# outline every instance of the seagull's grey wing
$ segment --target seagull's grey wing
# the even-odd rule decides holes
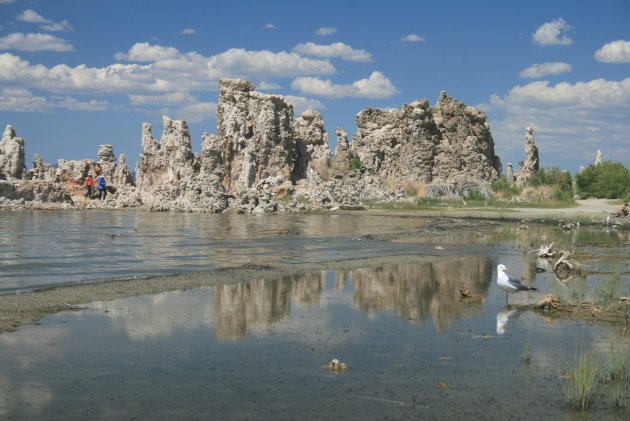
[[[508,275],[508,283],[517,289],[527,289],[527,287],[523,286],[520,280],[512,277]]]

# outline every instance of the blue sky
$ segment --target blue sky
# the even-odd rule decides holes
[[[215,133],[219,78],[240,77],[254,81],[260,91],[285,95],[299,113],[309,107],[322,112],[334,148],[334,128],[341,127],[351,135],[356,131],[355,115],[366,107],[397,108],[418,98],[426,98],[434,105],[441,89],[464,103],[486,110],[498,153],[504,165],[509,162],[517,168],[524,155],[524,133],[527,126],[533,127],[543,167],[557,166],[574,172],[594,161],[597,148],[609,159],[630,166],[630,0],[580,1],[372,1],[167,1],[115,0],[99,1],[67,0],[0,0],[0,125],[12,124],[26,141],[27,165],[31,167],[35,152],[54,164],[59,159],[96,159],[99,144],[112,144],[117,155],[124,152],[131,167],[139,157],[142,122],[152,123],[154,137],[161,137],[163,115],[189,122],[194,150],[200,152],[202,132]]]

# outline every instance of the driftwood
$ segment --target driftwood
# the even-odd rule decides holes
[[[540,249],[532,250],[529,253],[536,252],[538,257],[543,258],[552,258],[558,253],[555,249],[555,242],[553,242],[549,244],[543,244],[538,248]]]
[[[540,259],[553,259],[560,256],[553,265],[553,270],[554,274],[558,280],[566,280],[570,278],[571,273],[575,271],[580,266],[584,266],[575,260],[571,259],[570,260],[571,252],[564,250],[557,250],[555,242],[548,244],[542,244],[538,249],[529,251],[530,253],[535,252]]]
[[[479,294],[467,289],[459,289],[458,291],[459,301],[465,301],[465,302],[481,300],[483,297]]]
[[[628,316],[628,312],[622,308],[614,306],[596,303],[584,302],[573,304],[552,295],[547,295],[543,300],[532,306],[532,310],[543,312],[547,315],[552,316],[559,316],[564,315],[582,319],[597,320],[611,322],[629,322]],[[619,297],[620,306],[630,305],[630,297]]]

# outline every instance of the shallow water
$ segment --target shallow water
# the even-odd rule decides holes
[[[396,244],[365,240],[361,235],[381,233],[385,229],[403,231],[425,223],[407,218],[362,217],[346,214],[282,215],[263,216],[168,213],[133,211],[57,211],[28,211],[20,212],[0,211],[0,293],[66,283],[160,275],[207,270],[230,266],[239,266],[251,260],[259,264],[313,262],[361,258],[384,255],[426,252],[428,248],[415,245]]]
[[[414,218],[313,215],[233,219],[233,229],[204,216],[157,214],[186,235],[176,239],[164,234],[162,241],[180,245],[165,257],[153,250],[152,271],[165,264],[194,255],[184,268],[234,263],[229,259],[218,264],[213,255],[200,257],[207,244],[234,242],[233,251],[243,261],[262,258],[289,262],[338,260],[343,257],[429,252],[444,256],[434,262],[384,265],[377,268],[319,271],[277,279],[265,279],[93,303],[86,310],[56,314],[17,331],[0,335],[0,419],[403,419],[414,418],[441,419],[573,419],[579,416],[567,407],[561,373],[574,369],[577,355],[591,352],[594,360],[607,361],[610,349],[630,350],[630,336],[627,328],[568,319],[552,320],[526,309],[549,293],[572,299],[598,299],[607,294],[630,295],[629,240],[626,234],[594,227],[566,233],[554,226],[532,226],[523,231],[518,225]],[[575,250],[588,268],[584,277],[560,281],[549,272],[538,272],[531,250],[552,239]],[[624,383],[625,408],[615,408],[613,385],[600,383],[594,406],[585,418],[629,419],[630,388]],[[499,261],[540,290],[510,297],[510,305],[494,282]],[[348,363],[348,370],[335,374],[322,366],[333,357]],[[456,290],[465,288],[483,295],[480,301],[460,302]],[[146,221],[127,225],[150,238]],[[92,241],[105,241],[113,222]],[[134,218],[105,212],[108,218]],[[135,240],[148,253],[147,241]],[[204,225],[213,235],[198,234]],[[223,228],[231,235],[216,235]]]

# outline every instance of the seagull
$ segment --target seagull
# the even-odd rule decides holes
[[[521,291],[533,291],[537,290],[536,288],[523,285],[520,280],[511,277],[506,273],[507,267],[500,263],[497,267],[497,284],[500,288],[506,292],[506,304],[508,301],[508,294]]]

